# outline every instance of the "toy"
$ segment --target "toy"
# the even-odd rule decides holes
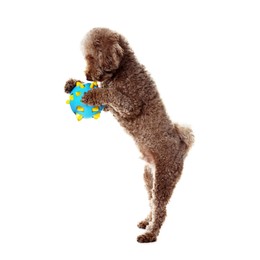
[[[81,100],[84,94],[85,93],[94,88],[97,88],[98,86],[97,82],[89,82],[85,83],[77,82],[75,87],[74,88],[71,92],[69,98],[66,102],[68,105],[69,103],[72,110],[76,115],[76,117],[78,121],[82,120],[82,118],[91,118],[98,119],[100,116],[101,111],[103,110],[104,106],[90,106],[81,102]]]

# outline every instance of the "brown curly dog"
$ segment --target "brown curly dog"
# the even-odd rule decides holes
[[[110,111],[119,122],[134,139],[141,152],[146,163],[144,174],[144,179],[149,198],[151,210],[146,219],[140,222],[137,227],[146,229],[145,233],[137,237],[137,242],[155,242],[166,216],[166,208],[175,186],[181,175],[183,167],[184,159],[193,143],[194,137],[191,129],[172,123],[168,116],[156,87],[155,83],[143,65],[140,64],[136,58],[126,39],[121,35],[115,32],[105,28],[94,28],[87,34],[83,40],[82,45],[87,65],[85,73],[88,80],[101,82],[101,88],[91,90],[84,95],[82,99],[83,102],[90,105],[106,105],[106,109]],[[68,94],[74,87],[77,80],[70,79],[65,86],[65,90]]]

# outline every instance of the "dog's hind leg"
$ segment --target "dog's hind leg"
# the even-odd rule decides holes
[[[171,196],[175,186],[180,176],[182,171],[182,167],[183,163],[181,162],[177,164],[172,164],[170,168],[167,162],[157,163],[156,168],[155,177],[154,181],[152,199],[152,220],[149,224],[146,229],[146,233],[142,234],[143,235],[138,236],[137,241],[143,243],[152,242],[156,241],[157,237],[159,234],[162,225],[166,217],[166,207],[169,200]]]
[[[148,163],[145,167],[144,176],[145,186],[147,190],[148,194],[148,197],[150,205],[151,206],[152,193],[153,185],[153,169]],[[152,221],[152,212],[150,212],[146,218],[146,219],[138,223],[138,227],[144,229],[148,226],[150,221]]]

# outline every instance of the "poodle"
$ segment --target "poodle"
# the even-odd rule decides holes
[[[137,237],[137,241],[143,243],[152,242],[156,241],[162,225],[166,217],[166,206],[182,173],[184,160],[188,152],[194,141],[193,133],[191,129],[172,122],[169,118],[159,94],[154,81],[143,65],[139,63],[127,41],[123,36],[107,28],[94,28],[88,32],[82,42],[82,50],[87,64],[85,72],[87,80],[101,82],[101,88],[94,89],[88,92],[86,92],[81,101],[89,105],[105,105],[107,110],[109,110],[122,126],[134,139],[146,163],[144,171],[144,179],[150,203],[150,212],[146,218],[138,224],[139,228],[145,229],[145,233]],[[65,92],[68,93],[73,89],[77,80],[69,79],[65,86]]]

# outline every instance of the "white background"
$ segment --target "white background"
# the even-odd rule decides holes
[[[102,1],[94,0],[76,1],[29,1],[7,0],[0,3],[0,63],[1,91],[0,114],[1,118],[0,153],[0,259],[50,259],[148,259],[260,259],[260,221],[259,204],[260,194],[259,139],[260,34],[259,1],[244,0],[192,1]],[[151,73],[157,84],[172,121],[191,125],[196,136],[196,142],[187,158],[183,175],[168,207],[168,216],[159,236],[158,242],[144,245],[136,242],[136,238],[142,231],[137,229],[136,223],[148,214],[147,197],[142,178],[143,164],[134,143],[109,113],[102,113],[100,120],[84,120],[78,123],[65,101],[68,96],[62,92],[66,80],[71,77],[84,80],[84,62],[80,49],[80,42],[86,32],[96,26],[108,27],[124,34],[135,51],[138,58]]]

